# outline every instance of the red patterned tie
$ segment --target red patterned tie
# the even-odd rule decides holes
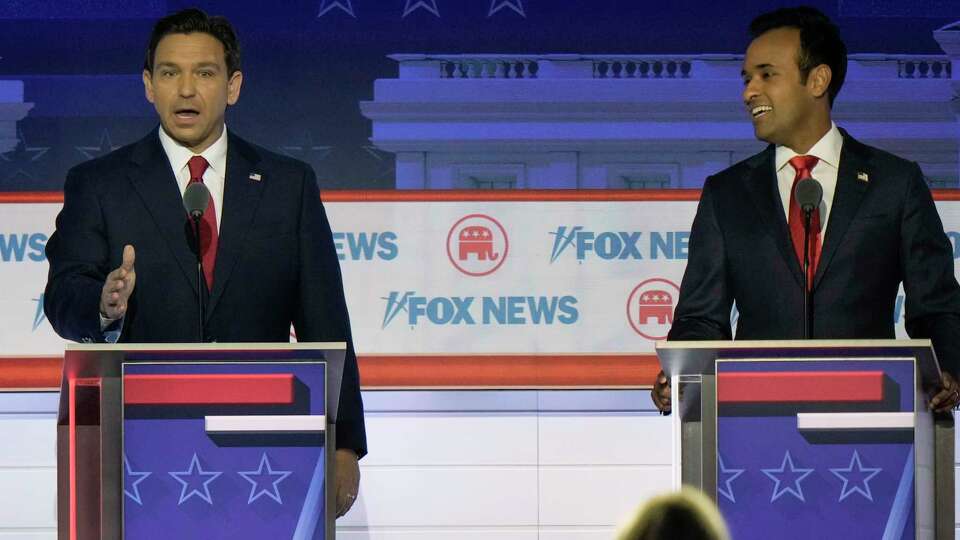
[[[812,177],[812,170],[818,162],[818,157],[806,155],[792,157],[789,162],[796,172],[794,181],[790,192],[789,215],[789,226],[792,242],[802,269],[803,263],[804,237],[803,212],[795,198],[796,185],[800,180]],[[810,263],[807,276],[807,290],[811,290],[821,252],[820,219],[819,207],[812,210],[809,234]]]
[[[200,245],[202,256],[203,268],[208,291],[212,291],[213,280],[218,242],[218,233],[214,199],[211,195],[200,224]],[[190,183],[198,182],[203,183],[203,175],[209,164],[203,156],[192,156],[188,162],[188,166],[190,174]]]

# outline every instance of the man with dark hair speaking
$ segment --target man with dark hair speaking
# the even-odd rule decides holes
[[[955,378],[960,368],[960,289],[954,276],[953,249],[944,232],[932,198],[918,165],[859,142],[833,124],[830,111],[846,75],[847,51],[837,29],[827,17],[811,7],[780,9],[757,17],[750,26],[752,38],[742,65],[743,100],[758,139],[771,143],[766,150],[706,179],[692,229],[688,263],[668,340],[731,340],[730,308],[734,301],[739,312],[737,339],[802,339],[804,286],[814,294],[812,337],[820,339],[894,339],[894,308],[900,282],[904,285],[906,330],[911,337],[931,339],[944,373],[941,384],[930,400],[931,409],[947,410],[960,402]],[[804,233],[801,210],[793,195],[795,182],[812,176],[823,185],[823,200],[813,212],[808,240],[811,255],[808,275],[803,273]],[[670,383],[661,371],[651,396],[660,411],[670,411]]]
[[[335,452],[337,516],[345,514],[356,498],[359,485],[358,459],[367,452],[357,364],[353,347],[338,260],[314,173],[308,165],[250,144],[225,128],[225,108],[238,102],[242,83],[239,43],[229,21],[190,8],[159,20],[151,36],[142,73],[146,98],[155,106],[161,125],[138,142],[71,169],[64,187],[64,205],[46,248],[50,269],[44,300],[45,312],[56,332],[64,338],[84,342],[287,342],[292,323],[301,342],[348,342],[340,399]],[[182,197],[189,183],[202,182],[212,194],[201,222],[200,247],[205,279],[197,279],[196,256],[188,244],[188,219]],[[198,294],[206,298],[205,335],[199,335]]]

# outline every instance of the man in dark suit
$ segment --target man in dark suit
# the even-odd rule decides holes
[[[242,79],[237,38],[228,20],[187,9],[160,20],[154,28],[142,73],[146,96],[158,112],[161,126],[138,142],[71,169],[64,188],[64,206],[46,250],[51,265],[43,305],[53,327],[65,339],[87,342],[287,342],[292,323],[300,341],[348,343],[337,424],[336,485],[338,516],[346,512],[356,498],[359,485],[358,459],[366,453],[363,408],[339,265],[314,173],[308,165],[253,145],[224,129],[225,108],[238,102]],[[196,258],[182,196],[190,182],[203,182],[212,194],[203,217],[200,246],[204,270],[203,283],[198,285]],[[205,335],[199,335],[198,294],[206,298]]]
[[[813,338],[895,338],[894,307],[900,282],[904,284],[906,330],[912,338],[931,338],[943,370],[942,385],[931,398],[931,409],[946,410],[960,403],[955,377],[960,369],[960,289],[954,276],[953,251],[918,165],[859,142],[831,122],[831,107],[846,74],[846,49],[835,26],[821,12],[811,8],[787,8],[759,16],[751,25],[752,38],[743,63],[743,100],[758,139],[771,143],[766,150],[705,180],[691,235],[689,256],[669,340],[731,340],[730,308],[734,301],[739,312],[737,339],[798,339],[803,337],[804,285],[813,291]],[[796,181],[813,176],[823,185],[824,198],[813,214],[809,240],[812,264],[804,278],[802,214],[793,194]],[[651,396],[661,412],[670,410],[668,379],[660,372]]]

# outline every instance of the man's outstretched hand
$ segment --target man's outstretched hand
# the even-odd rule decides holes
[[[128,308],[128,301],[134,289],[136,278],[134,265],[135,257],[135,251],[133,245],[125,245],[123,252],[121,266],[113,270],[107,277],[102,290],[99,309],[102,316],[107,319],[114,320],[123,318]]]

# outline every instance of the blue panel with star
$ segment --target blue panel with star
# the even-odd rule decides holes
[[[230,539],[293,538],[300,540],[324,539],[324,440],[321,434],[210,433],[206,431],[206,416],[325,415],[324,370],[323,363],[264,363],[192,364],[124,364],[124,374],[291,374],[295,377],[293,399],[289,404],[271,405],[228,404],[206,405],[125,405],[124,410],[124,526],[126,538],[149,539],[187,538]]]
[[[847,362],[759,360],[718,362],[718,395],[722,388],[724,374],[739,372],[782,372],[879,371],[883,373],[883,398],[873,403],[808,403],[794,402],[750,404],[718,402],[717,435],[717,502],[736,540],[770,539],[843,538],[847,540],[885,538],[913,538],[915,525],[913,430],[886,428],[844,433],[798,429],[798,414],[808,412],[912,412],[915,394],[913,361],[896,359]]]

